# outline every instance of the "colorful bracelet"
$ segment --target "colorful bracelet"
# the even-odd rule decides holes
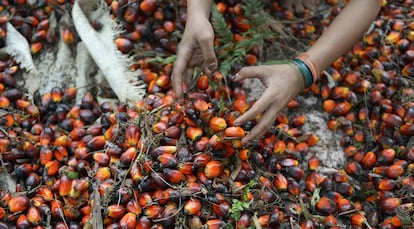
[[[293,59],[292,62],[293,63],[297,66],[301,73],[304,81],[304,88],[306,88],[310,87],[313,83],[313,78],[312,73],[311,71],[303,61],[299,59]]]
[[[314,83],[318,80],[320,72],[318,67],[312,60],[309,54],[307,53],[301,53],[294,59],[298,59],[302,61],[309,69],[311,71],[313,84]]]

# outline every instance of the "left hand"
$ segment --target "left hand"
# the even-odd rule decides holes
[[[287,104],[291,100],[302,90],[304,82],[299,70],[289,64],[279,64],[275,65],[266,65],[246,67],[242,68],[238,73],[238,77],[233,80],[240,81],[249,78],[258,78],[267,87],[261,96],[247,112],[235,120],[235,125],[241,125],[247,121],[254,119],[258,115],[263,112],[261,119],[257,123],[255,127],[242,140],[243,144],[247,143],[253,139],[257,138],[265,134],[266,132],[273,124],[277,115]]]

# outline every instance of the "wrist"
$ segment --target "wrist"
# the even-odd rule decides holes
[[[203,18],[208,19],[210,15],[210,12],[212,4],[212,0],[187,0],[187,13],[189,18]]]

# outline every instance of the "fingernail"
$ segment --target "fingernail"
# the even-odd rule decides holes
[[[239,73],[234,74],[236,75],[232,75],[230,76],[233,81],[239,78],[240,77]]]
[[[217,65],[215,64],[210,64],[209,67],[208,67],[211,72],[212,72],[216,71],[217,67]]]

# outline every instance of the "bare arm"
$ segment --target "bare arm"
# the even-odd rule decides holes
[[[327,30],[317,41],[314,46],[309,49],[307,53],[311,56],[316,65],[322,70],[329,66],[333,61],[348,51],[357,40],[360,39],[369,26],[376,17],[381,7],[381,0],[352,0],[347,5],[334,20]]]

